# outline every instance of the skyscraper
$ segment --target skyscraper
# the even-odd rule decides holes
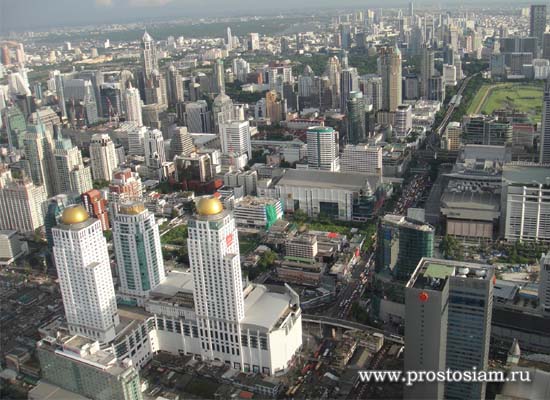
[[[343,68],[340,74],[340,106],[345,113],[347,102],[350,97],[350,92],[355,92],[359,90],[358,80],[358,76],[356,68]]]
[[[44,224],[44,215],[45,203],[47,199],[46,189],[43,185],[35,186],[31,180],[25,177],[16,179],[13,178],[10,170],[5,171],[0,171],[0,230],[16,230],[22,233],[33,232]]]
[[[158,70],[158,63],[156,47],[155,43],[152,37],[145,30],[142,40],[142,54],[143,70],[146,78],[149,78],[154,70]]]
[[[120,286],[119,293],[122,298],[139,306],[143,306],[149,292],[165,279],[165,274],[158,226],[154,215],[147,210],[141,202],[127,202],[121,204],[113,220],[112,229]]]
[[[92,189],[92,180],[90,167],[83,164],[81,152],[77,146],[73,146],[70,138],[64,138],[61,132],[59,132],[55,142],[54,156],[57,176],[58,188],[58,193],[62,193],[73,192],[79,194]]]
[[[225,93],[225,74],[224,63],[223,59],[217,59],[214,63],[213,70],[212,89],[212,93]]]
[[[234,111],[233,102],[229,96],[222,92],[216,96],[212,105],[212,115],[214,122],[214,132],[219,133],[220,131],[220,124],[226,123],[233,119],[233,115]]]
[[[543,35],[546,30],[547,16],[546,5],[531,5],[530,10],[530,26],[529,33],[530,37],[536,37],[540,47],[543,40]]]
[[[283,100],[279,99],[278,93],[274,90],[271,90],[266,93],[265,101],[266,113],[266,117],[270,119],[272,123],[278,123],[286,118],[286,112]]]
[[[104,343],[111,341],[115,336],[115,328],[119,323],[119,319],[107,245],[100,221],[89,217],[88,212],[81,206],[72,206],[64,210],[59,224],[52,231],[54,245],[53,250],[65,311],[65,315],[69,330],[73,334],[78,334],[89,337]]]
[[[429,258],[422,258],[405,287],[405,370],[454,371],[463,371],[475,368],[479,371],[487,370],[492,312],[493,290],[495,275],[493,267],[485,265]],[[437,383],[418,383],[405,389],[405,398],[456,399],[485,399],[485,383],[477,382],[439,382]]]
[[[367,138],[366,131],[366,123],[365,119],[366,107],[362,92],[358,91],[351,91],[346,102],[346,115],[347,137],[347,142],[351,144],[365,143]]]
[[[426,46],[423,46],[421,54],[421,89],[420,93],[422,98],[426,100],[430,98],[430,89],[429,85],[430,79],[435,73],[434,62],[434,53],[432,49]]]
[[[166,159],[164,140],[161,131],[157,129],[147,130],[144,140],[145,152],[145,163],[149,170],[150,175],[152,179],[157,179],[161,180],[165,178],[164,173],[164,166]]]
[[[550,163],[550,80],[545,83],[542,110],[542,125],[540,137],[539,148],[540,153],[539,156],[539,163],[544,164]]]
[[[270,292],[264,285],[250,285],[244,288],[241,272],[238,234],[233,215],[224,209],[218,198],[201,198],[197,204],[197,215],[188,221],[189,233],[188,243],[190,264],[193,277],[195,314],[199,330],[200,352],[203,359],[210,360],[222,360],[234,368],[247,372],[256,372],[270,375],[287,369],[290,361],[301,345],[301,312],[296,293],[286,285],[283,293]]]
[[[82,204],[83,206],[91,217],[97,219],[101,222],[103,231],[110,229],[107,206],[107,202],[100,191],[96,189],[93,189],[86,192],[81,195]]]
[[[409,279],[412,272],[423,257],[432,257],[434,248],[434,234],[435,230],[431,225],[399,215],[387,214],[381,220],[379,225],[377,259],[377,272],[386,269],[390,271],[401,280],[405,281]]]
[[[91,139],[90,148],[90,155],[93,178],[95,180],[102,180],[109,181],[111,178],[113,170],[118,166],[117,158],[115,150],[115,146],[108,134],[94,134]]]
[[[323,127],[322,126],[309,128],[307,131],[307,142],[308,168],[330,171],[339,171],[339,157],[338,132],[330,127]]]
[[[222,152],[226,154],[235,153],[240,155],[247,154],[248,158],[251,159],[252,153],[250,129],[250,125],[248,121],[229,121],[220,125],[220,136]]]
[[[233,44],[233,39],[230,27],[227,27],[226,32],[226,39],[225,37],[226,45],[228,50],[232,50]]]
[[[42,123],[37,125],[29,125],[26,133],[24,137],[24,143],[25,155],[30,165],[31,176],[32,180],[36,186],[44,185],[48,196],[55,195],[58,187],[55,171],[55,164],[53,156],[53,141],[51,136]]]
[[[124,101],[126,112],[126,121],[136,122],[138,126],[142,126],[143,124],[141,106],[141,99],[138,88],[130,87],[124,91]]]
[[[390,47],[384,47],[379,50],[378,66],[382,81],[382,110],[389,111],[395,111],[402,102],[402,64],[401,53],[397,45]]]
[[[171,152],[171,159],[177,155],[183,155],[187,156],[191,154],[194,150],[194,145],[191,137],[189,134],[187,127],[177,127],[172,136],[170,144]]]

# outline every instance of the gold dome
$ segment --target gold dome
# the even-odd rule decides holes
[[[130,203],[128,204],[124,204],[120,206],[120,211],[122,214],[131,215],[135,215],[139,214],[145,210],[145,207],[143,203]]]
[[[64,209],[61,219],[62,223],[67,224],[75,224],[79,223],[84,222],[89,219],[89,215],[85,208],[79,205],[74,206]]]
[[[223,206],[221,202],[218,198],[212,197],[207,198],[203,198],[199,200],[196,207],[198,214],[203,216],[208,215],[215,215],[221,213],[223,210]]]

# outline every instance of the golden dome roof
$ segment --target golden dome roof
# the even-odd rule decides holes
[[[120,211],[122,214],[131,215],[135,215],[139,214],[145,210],[145,207],[143,203],[131,203],[129,204],[124,204],[120,206]]]
[[[215,215],[221,213],[223,210],[223,206],[221,202],[218,198],[212,197],[204,198],[199,200],[196,206],[197,211],[199,215],[204,215],[202,216],[211,215]]]
[[[67,224],[75,224],[79,223],[84,222],[89,219],[89,215],[85,208],[79,205],[77,205],[64,209],[61,219],[62,223]]]

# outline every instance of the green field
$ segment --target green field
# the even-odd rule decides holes
[[[479,91],[468,109],[468,114],[477,114],[475,113],[489,114],[498,109],[514,109],[529,114],[531,118],[535,123],[541,121],[543,89],[542,86],[521,84],[505,83],[493,85],[484,85]]]

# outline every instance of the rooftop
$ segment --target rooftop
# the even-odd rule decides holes
[[[375,174],[362,174],[335,172],[305,169],[301,170],[295,169],[287,169],[277,184],[279,186],[289,186],[310,187],[332,189],[338,189],[352,191],[358,191],[366,188],[368,183],[373,189],[378,187],[381,182],[380,176]]]
[[[516,164],[508,164],[503,167],[503,180],[509,183],[531,184],[531,183],[547,185],[550,185],[550,166],[544,166],[533,164],[526,165]]]
[[[260,285],[255,285],[245,298],[244,304],[245,308],[245,317],[242,321],[243,324],[254,326],[261,327],[269,331],[276,327],[278,321],[287,314],[290,309],[291,301],[291,297],[286,293],[281,293],[269,291],[266,286]]]

